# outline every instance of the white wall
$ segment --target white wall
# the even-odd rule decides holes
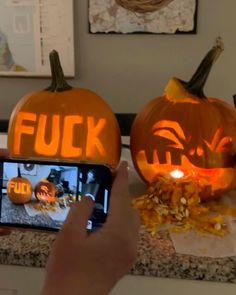
[[[225,51],[217,62],[208,81],[206,92],[209,96],[222,97],[232,104],[232,96],[236,91],[236,14],[236,0],[199,0],[197,35],[93,35],[88,33],[87,1],[75,0],[75,37],[76,59],[76,78],[72,80],[71,84],[92,89],[104,97],[111,105],[115,112],[136,112],[147,101],[153,97],[161,94],[168,79],[173,75],[188,80],[205,53],[213,44],[215,37],[221,35],[225,43]],[[8,118],[15,103],[22,95],[32,90],[44,88],[50,82],[46,79],[6,78],[0,77],[0,119]]]

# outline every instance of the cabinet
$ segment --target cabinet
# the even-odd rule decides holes
[[[179,280],[175,279],[153,278],[138,276],[127,276],[119,282],[110,295],[151,295],[171,295],[175,294],[188,295],[210,294],[219,295],[225,294],[230,295],[235,295],[236,289],[236,285],[232,284],[207,282]],[[10,266],[0,265],[0,295],[39,295],[43,284],[44,274],[44,269],[28,267]]]
[[[40,291],[42,287],[44,276],[44,270],[42,269],[29,267],[13,266],[4,265],[0,265],[0,295],[40,295]]]

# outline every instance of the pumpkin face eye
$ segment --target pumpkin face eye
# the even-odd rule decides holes
[[[160,136],[160,137],[165,138],[173,142],[168,146],[173,147],[179,149],[184,149],[183,143],[180,142],[182,141],[186,141],[186,138],[182,128],[181,127],[178,122],[167,120],[161,120],[153,125],[152,129],[153,133],[153,135]]]
[[[179,158],[176,163],[180,163],[181,155],[185,149],[186,138],[182,128],[181,127],[178,122],[169,120],[161,120],[156,122],[151,129],[152,136],[150,136],[151,140],[150,144],[155,145],[155,150],[154,157],[159,159],[158,163],[159,162],[164,164],[168,163],[172,163],[175,159],[172,159],[173,150],[175,150],[176,155],[179,154]],[[163,151],[165,147],[165,153],[159,153],[160,146]],[[154,158],[153,161],[154,163]]]
[[[231,136],[227,136],[221,137],[222,132],[222,128],[218,128],[215,133],[211,141],[212,142],[208,142],[208,141],[203,139],[204,142],[207,146],[212,152],[221,153],[227,152],[230,150],[230,146],[229,146],[232,142],[233,140]]]

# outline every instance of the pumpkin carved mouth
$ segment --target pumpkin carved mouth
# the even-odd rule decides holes
[[[138,170],[142,171],[142,175],[144,179],[150,183],[154,182],[157,175],[162,174],[170,174],[174,171],[181,171],[185,177],[193,177],[197,180],[204,191],[208,186],[208,192],[211,191],[207,196],[206,199],[209,199],[210,195],[213,198],[226,189],[230,187],[235,187],[235,181],[236,173],[234,168],[210,168],[208,169],[204,168],[200,168],[191,163],[189,159],[184,155],[181,156],[181,163],[178,165],[173,165],[171,162],[171,157],[169,152],[167,152],[167,162],[162,164],[161,165],[158,159],[156,150],[154,150],[153,157],[153,162],[149,163],[147,159],[146,153],[143,149],[137,153],[136,157],[136,161]],[[206,196],[202,195],[202,199],[204,200]]]

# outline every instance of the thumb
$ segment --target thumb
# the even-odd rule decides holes
[[[86,230],[88,220],[90,217],[92,213],[93,209],[93,204],[94,204],[91,198],[87,196],[84,196],[81,201],[73,204],[63,225],[62,230],[62,231],[70,229],[71,230],[82,237],[87,235],[87,228]]]

